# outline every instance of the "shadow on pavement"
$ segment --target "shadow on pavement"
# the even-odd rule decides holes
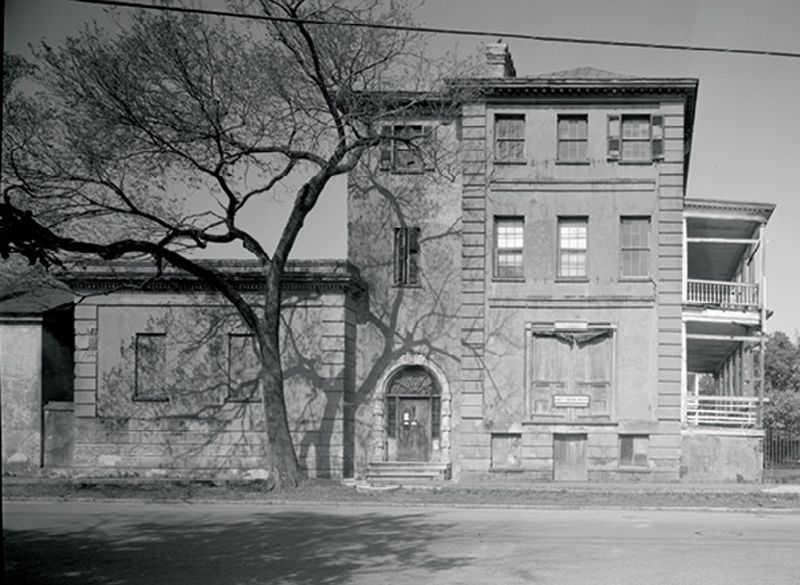
[[[423,514],[389,515],[374,513],[351,516],[305,512],[276,511],[228,520],[219,517],[166,519],[162,521],[143,521],[134,515],[106,515],[81,527],[27,530],[4,530],[7,584],[91,584],[168,583],[281,584],[302,585],[342,583],[354,571],[369,573],[372,567],[419,570],[422,583],[433,573],[465,565],[469,557],[442,557],[430,553],[426,545],[429,541],[445,534],[451,525],[432,521]]]

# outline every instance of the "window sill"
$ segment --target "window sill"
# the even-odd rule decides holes
[[[555,163],[557,165],[570,165],[585,166],[589,166],[592,162],[588,159],[584,160],[556,160]]]
[[[138,397],[134,396],[132,399],[133,402],[152,403],[165,403],[170,401],[169,397],[154,397],[150,398],[146,397]]]
[[[625,473],[650,473],[651,471],[649,467],[645,467],[626,465],[620,465],[617,469],[618,472]]]
[[[421,169],[419,170],[410,170],[394,169],[389,170],[390,174],[401,175],[423,175],[426,171]]]
[[[652,166],[656,161],[649,160],[645,161],[631,161],[617,160],[616,162],[621,165],[638,166]]]
[[[492,278],[492,282],[505,283],[524,283],[526,278],[522,277],[500,277],[496,276]]]
[[[493,160],[493,165],[497,165],[506,166],[504,165],[513,166],[524,166],[528,165],[527,160],[498,160],[497,159]]]
[[[575,278],[567,277],[557,277],[555,280],[556,283],[588,283],[590,282],[589,278],[583,277],[573,277]]]
[[[650,276],[631,276],[619,277],[619,282],[648,282],[652,280]]]

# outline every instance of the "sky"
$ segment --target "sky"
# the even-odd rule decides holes
[[[800,59],[576,45],[509,39],[518,76],[589,66],[630,75],[665,77],[695,77],[700,79],[687,197],[778,204],[767,230],[768,307],[775,313],[768,323],[768,331],[800,332],[800,249],[800,149]],[[580,0],[429,0],[415,4],[415,18],[420,24],[502,32],[800,52],[800,2],[794,0]],[[28,43],[44,39],[55,45],[93,20],[108,23],[104,8],[62,0],[5,0],[4,49],[26,55]],[[310,215],[294,249],[294,258],[333,258],[346,256],[346,202],[344,178],[332,184]],[[487,38],[439,36],[430,39],[429,50],[433,56],[454,49],[473,55]],[[289,200],[271,202],[259,218],[268,243],[270,234],[278,234],[289,209]],[[220,3],[208,0],[200,4],[216,8]]]

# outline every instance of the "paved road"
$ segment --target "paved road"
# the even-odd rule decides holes
[[[705,512],[662,512],[615,510],[566,510],[254,505],[157,505],[151,504],[6,502],[4,508],[6,562],[12,583],[93,584],[277,584],[298,585],[337,584],[559,584],[713,585],[800,584],[800,515]]]

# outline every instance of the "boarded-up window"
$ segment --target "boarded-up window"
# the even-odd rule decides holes
[[[622,217],[620,227],[620,275],[627,278],[644,277],[649,276],[650,262],[650,217]]]
[[[648,435],[620,435],[619,440],[619,447],[620,451],[619,462],[620,466],[637,467],[648,467],[648,447],[649,439]]]
[[[522,217],[495,218],[495,278],[523,278],[523,252],[524,226]]]
[[[577,333],[537,332],[532,336],[531,383],[529,401],[531,414],[575,420],[580,418],[605,417],[610,416],[611,402],[611,381],[613,377],[613,340],[610,329]]]
[[[495,160],[505,162],[521,162],[525,160],[525,118],[524,114],[496,114],[495,119]]]
[[[521,434],[515,433],[493,433],[491,436],[491,468],[497,470],[514,470],[522,468],[522,439]]]
[[[585,278],[587,274],[587,256],[588,218],[559,218],[558,227],[558,241],[559,245],[558,254],[558,278]]]
[[[419,248],[420,228],[416,227],[396,227],[394,234],[394,284],[399,285],[416,285],[419,281],[419,269],[418,264]]]
[[[135,382],[134,399],[145,401],[164,401],[168,400],[166,377],[166,335],[162,333],[137,333],[135,340]]]
[[[559,115],[557,122],[558,148],[558,162],[584,162],[588,160],[588,115]]]
[[[228,400],[238,401],[258,400],[260,396],[259,390],[260,386],[260,362],[257,351],[255,337],[247,334],[230,334],[228,338],[228,363],[229,381]]]

